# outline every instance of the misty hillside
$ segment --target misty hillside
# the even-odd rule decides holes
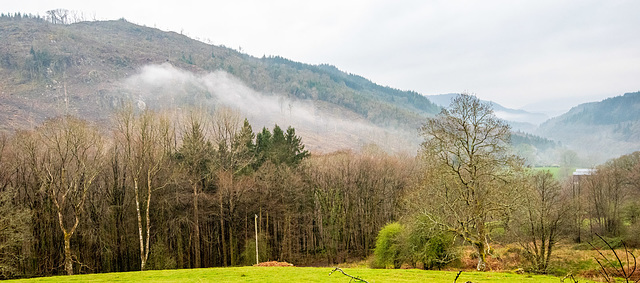
[[[128,100],[138,101],[138,105],[157,107],[220,106],[221,102],[233,103],[235,108],[253,106],[239,109],[259,126],[277,123],[289,123],[307,133],[306,143],[322,143],[321,139],[332,134],[345,133],[344,140],[355,140],[358,145],[374,142],[385,143],[378,138],[393,138],[396,133],[381,129],[386,127],[401,131],[412,139],[416,138],[415,130],[425,117],[438,113],[440,108],[418,93],[379,86],[364,78],[343,72],[330,65],[312,65],[295,62],[279,57],[256,58],[222,46],[209,45],[174,32],[167,32],[130,23],[125,20],[94,22],[83,22],[67,25],[52,24],[39,19],[1,17],[0,23],[0,68],[1,104],[0,119],[6,122],[1,125],[3,132],[32,127],[51,117],[69,114],[96,121],[108,121],[110,114]],[[361,131],[372,130],[365,134],[375,138],[370,140],[356,132],[352,127]],[[295,125],[306,120],[313,121],[313,125]],[[353,122],[343,126],[343,120]]]
[[[537,126],[550,118],[546,115],[541,113],[534,113],[523,110],[507,108],[495,102],[482,100],[483,102],[491,104],[497,117],[498,117],[509,122],[513,129],[530,133],[534,132]],[[452,94],[429,95],[426,97],[434,103],[442,107],[447,107],[451,101],[457,94],[451,93]]]
[[[180,34],[132,24],[123,19],[115,21],[81,22],[68,25],[52,24],[40,19],[0,16],[0,95],[0,131],[6,132],[34,127],[48,118],[69,114],[108,125],[114,111],[130,100],[140,108],[175,109],[231,107],[247,117],[255,129],[276,125],[294,126],[311,151],[328,152],[341,149],[358,149],[371,144],[377,144],[390,151],[415,153],[421,140],[416,130],[426,118],[439,112],[441,108],[419,93],[380,86],[360,76],[344,72],[331,65],[313,65],[296,62],[277,56],[253,57],[229,48],[207,44]],[[509,109],[492,102],[497,116],[510,121],[514,129],[529,132],[542,118],[541,114]],[[534,153],[537,161],[549,142],[525,134],[513,142],[522,152]],[[564,145],[571,145],[574,135],[553,135],[541,130],[546,138],[559,141]],[[453,95],[433,96],[434,100],[445,99],[447,106]]]
[[[537,134],[561,142],[568,147],[586,153],[596,164],[614,156],[618,156],[640,150],[640,92],[634,92],[596,102],[582,104],[573,108],[568,112],[552,119],[540,125]]]

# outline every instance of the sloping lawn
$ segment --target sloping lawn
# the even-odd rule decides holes
[[[47,277],[19,280],[11,280],[6,282],[136,282],[288,282],[350,282],[350,278],[339,272],[335,272],[331,275],[332,268],[326,267],[322,268],[312,267],[233,267],[229,268],[212,268],[132,272]],[[403,270],[356,268],[343,268],[348,275],[356,276],[371,282],[443,282],[450,283],[454,281],[457,272],[449,271],[427,271],[416,269]],[[558,283],[560,278],[551,276],[529,275],[522,275],[507,273],[483,272],[462,272],[457,282],[544,282]]]

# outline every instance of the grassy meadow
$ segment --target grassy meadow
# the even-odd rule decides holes
[[[549,166],[545,167],[534,167],[535,170],[544,171],[548,171],[558,180],[562,180],[567,177],[572,175],[571,174],[575,171],[576,168],[572,167],[573,168],[564,168],[556,166]]]
[[[232,267],[228,268],[215,268],[168,270],[156,270],[152,271],[96,274],[46,277],[18,280],[10,280],[6,282],[27,282],[31,283],[40,282],[333,282],[337,283],[344,282],[350,282],[350,278],[337,271],[329,275],[333,269],[329,267]],[[380,269],[358,268],[343,268],[344,272],[350,275],[359,277],[370,282],[453,282],[458,272],[452,271],[432,271],[416,269]],[[551,276],[533,275],[521,275],[513,273],[485,272],[466,272],[462,272],[457,282],[538,282],[542,283],[549,282],[558,283],[560,278]]]

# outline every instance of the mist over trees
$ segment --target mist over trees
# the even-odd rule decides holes
[[[525,167],[542,163],[536,150],[545,151],[548,160],[557,160],[567,174],[582,163],[577,151],[555,151],[556,142],[524,133],[511,134],[506,123],[495,118],[491,108],[468,94],[457,97],[452,108],[432,117],[439,109],[420,94],[383,87],[328,65],[312,66],[277,57],[253,58],[226,48],[202,44],[180,45],[186,38],[121,21],[72,24],[75,20],[67,10],[51,10],[46,19],[30,15],[0,15],[0,23],[9,27],[22,20],[28,29],[37,31],[27,44],[11,38],[0,56],[0,70],[25,84],[12,87],[15,112],[7,111],[3,129],[23,128],[0,138],[0,278],[156,269],[232,266],[255,263],[255,242],[260,249],[259,260],[289,261],[298,265],[327,265],[375,257],[375,267],[400,267],[404,265],[432,269],[459,264],[462,249],[472,247],[477,270],[491,269],[489,262],[494,244],[514,244],[529,263],[528,271],[547,273],[559,242],[585,244],[597,234],[626,242],[629,246],[640,247],[640,156],[638,152],[613,159],[595,168],[590,174],[567,180]],[[313,133],[340,147],[337,137],[361,143],[361,131],[396,148],[405,149],[399,133],[427,121],[421,129],[424,142],[419,157],[390,154],[374,145],[362,146],[362,152],[342,151],[312,155],[291,122],[308,119],[313,122]],[[607,116],[601,123],[624,122],[616,130],[632,142],[637,133],[634,122]],[[252,125],[252,119],[221,104],[277,114]],[[119,107],[131,98],[140,107],[125,106],[110,119],[97,115]],[[329,114],[333,111],[347,111],[352,119],[344,123]],[[395,132],[382,132],[362,121],[401,129]],[[573,120],[598,120],[596,116],[585,112]],[[33,120],[15,122],[27,108]],[[44,97],[56,107],[41,106],[33,101]],[[94,46],[77,42],[108,42],[114,43]],[[65,116],[49,119],[64,112],[88,119]],[[31,123],[32,127],[15,127],[12,123]],[[622,109],[625,103],[616,102],[612,109]],[[258,223],[257,241],[253,229],[255,219]],[[215,111],[196,107],[216,105]],[[125,85],[121,88],[112,88],[115,81]],[[48,45],[53,35],[57,45]]]
[[[334,264],[375,255],[378,267],[398,267],[404,264],[424,268],[439,268],[458,262],[464,245],[474,248],[478,270],[487,270],[492,244],[513,243],[520,246],[533,271],[547,273],[557,242],[564,241],[586,242],[596,234],[624,239],[629,245],[639,245],[640,204],[635,200],[640,191],[640,156],[636,153],[606,162],[588,175],[566,182],[522,166],[521,160],[511,155],[508,147],[509,127],[491,114],[491,108],[464,94],[454,101],[454,107],[427,121],[422,129],[425,139],[420,158],[388,154],[372,144],[359,153],[343,151],[311,156],[292,126],[284,130],[277,125],[254,132],[249,122],[232,109],[219,108],[212,112],[204,109],[165,112],[126,107],[115,115],[112,128],[100,129],[88,122],[68,116],[52,119],[33,129],[0,138],[0,238],[0,272],[2,278],[153,269],[235,266],[255,262],[255,237],[253,222],[257,219],[260,260],[290,261],[298,265]]]
[[[311,156],[293,127],[283,130],[276,124],[272,130],[264,128],[256,134],[249,123],[233,110],[221,108],[212,113],[202,110],[187,111],[176,117],[169,113],[128,107],[116,114],[113,128],[99,130],[87,122],[71,117],[55,118],[30,131],[21,131],[2,139],[1,203],[3,212],[2,221],[3,255],[0,259],[3,277],[31,276],[173,268],[232,266],[255,261],[255,253],[244,252],[255,244],[253,221],[257,214],[261,260],[286,260],[300,265],[342,262],[352,257],[366,257],[374,246],[377,233],[384,224],[397,218],[400,195],[412,183],[415,163],[411,158],[390,156],[372,146],[366,155],[340,151],[329,155]]]

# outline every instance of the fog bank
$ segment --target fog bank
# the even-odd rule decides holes
[[[124,80],[122,84],[124,91],[134,100],[134,104],[141,108],[185,110],[194,107],[202,107],[215,111],[216,108],[223,106],[234,109],[249,120],[256,133],[264,127],[272,129],[275,123],[284,128],[292,125],[307,147],[313,152],[325,153],[345,149],[358,150],[370,144],[376,144],[388,152],[415,154],[418,148],[419,140],[417,129],[388,129],[372,124],[353,112],[322,101],[292,99],[283,94],[263,94],[248,87],[233,75],[223,71],[199,74],[177,68],[167,63],[160,65],[149,65],[142,68],[140,72]]]

